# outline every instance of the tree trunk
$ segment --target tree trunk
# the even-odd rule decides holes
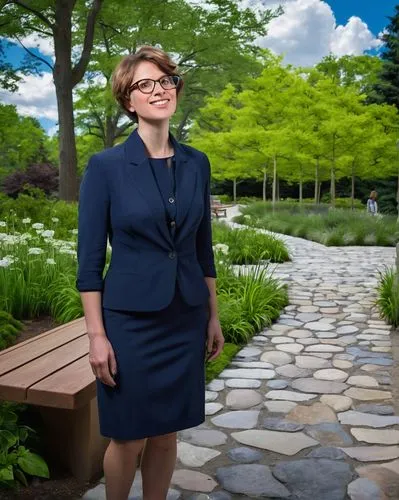
[[[105,148],[109,148],[113,146],[115,142],[116,128],[112,116],[107,115],[106,117],[105,124],[105,131],[104,146]]]
[[[299,183],[299,202],[302,203],[303,199],[303,183],[302,178]]]
[[[73,103],[72,91],[73,87],[72,77],[71,54],[71,17],[73,7],[63,2],[57,2],[55,13],[56,23],[54,30],[55,63],[53,71],[53,75],[56,92],[59,128],[59,199],[67,201],[76,201],[78,192],[77,173],[77,161],[76,144],[74,128]]]
[[[276,176],[276,200],[279,201],[280,201],[280,183],[278,173]]]
[[[319,195],[318,197],[319,189],[319,159],[317,159],[315,169],[315,181],[314,200],[315,204],[318,204],[319,202]]]
[[[336,194],[335,185],[335,168],[333,164],[331,167],[331,172],[330,191],[330,201],[331,207],[335,207],[335,192]]]
[[[237,195],[237,181],[235,178],[233,181],[233,199],[234,203],[236,203]]]
[[[267,191],[266,193],[267,185],[267,172],[265,167],[263,174],[263,187],[262,185],[263,201],[266,202],[267,200]]]
[[[191,109],[187,109],[184,114],[180,122],[176,131],[176,138],[178,141],[182,141],[184,138],[184,128],[186,125],[192,110]]]
[[[399,170],[398,172],[398,177],[397,194],[396,198],[397,202],[397,206],[398,214],[397,221],[399,224]]]
[[[352,211],[354,211],[354,207],[355,191],[355,170],[353,164],[352,166],[352,172],[351,179],[352,177],[351,188],[351,207]]]
[[[277,188],[277,159],[275,155],[273,158],[273,179],[272,196],[272,200],[273,206],[276,202]]]
[[[335,207],[336,186],[335,183],[336,179],[335,178],[335,138],[334,136],[333,145],[333,155],[331,165],[331,171],[330,192],[330,203],[331,207]]]

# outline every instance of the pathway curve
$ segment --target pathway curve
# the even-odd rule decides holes
[[[377,247],[327,247],[298,238],[280,235],[289,248],[293,261],[275,266],[274,274],[289,285],[290,302],[277,322],[257,335],[234,359],[229,367],[208,385],[206,395],[207,420],[202,426],[179,433],[178,459],[168,499],[219,500],[256,498],[302,500],[380,500],[399,498],[399,417],[394,414],[391,386],[393,365],[390,327],[380,320],[374,307],[378,270],[394,263],[394,249]],[[86,493],[84,499],[104,499],[104,484]],[[139,473],[132,488],[130,499],[140,499],[140,477]],[[235,207],[228,211],[228,220],[238,212]]]

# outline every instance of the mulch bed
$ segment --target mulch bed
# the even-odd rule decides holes
[[[67,472],[58,467],[53,465],[48,461],[50,472],[50,479],[33,478],[28,488],[21,487],[16,490],[7,490],[0,487],[0,500],[49,500],[80,499],[87,490],[95,486],[99,480],[83,483],[79,482]],[[46,316],[34,320],[24,321],[24,328],[18,336],[13,346],[58,326],[50,316]],[[35,424],[31,426],[35,429]]]

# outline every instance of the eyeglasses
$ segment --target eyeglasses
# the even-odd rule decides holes
[[[163,76],[157,80],[149,79],[142,79],[134,83],[129,89],[130,93],[137,88],[144,94],[151,94],[153,91],[157,82],[160,84],[163,89],[168,90],[175,89],[180,81],[180,77],[176,75],[170,75],[166,76]]]

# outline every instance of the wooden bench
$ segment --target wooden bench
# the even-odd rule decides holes
[[[44,422],[46,455],[51,460],[55,460],[67,467],[78,480],[86,481],[100,476],[102,472],[102,458],[109,440],[100,436],[97,407],[95,379],[88,360],[89,344],[83,317],[4,350],[0,352],[0,399],[35,405],[39,410]]]
[[[227,213],[226,210],[232,205],[223,205],[218,199],[214,198],[211,197],[211,214],[215,216],[216,218],[223,217],[227,217]]]

